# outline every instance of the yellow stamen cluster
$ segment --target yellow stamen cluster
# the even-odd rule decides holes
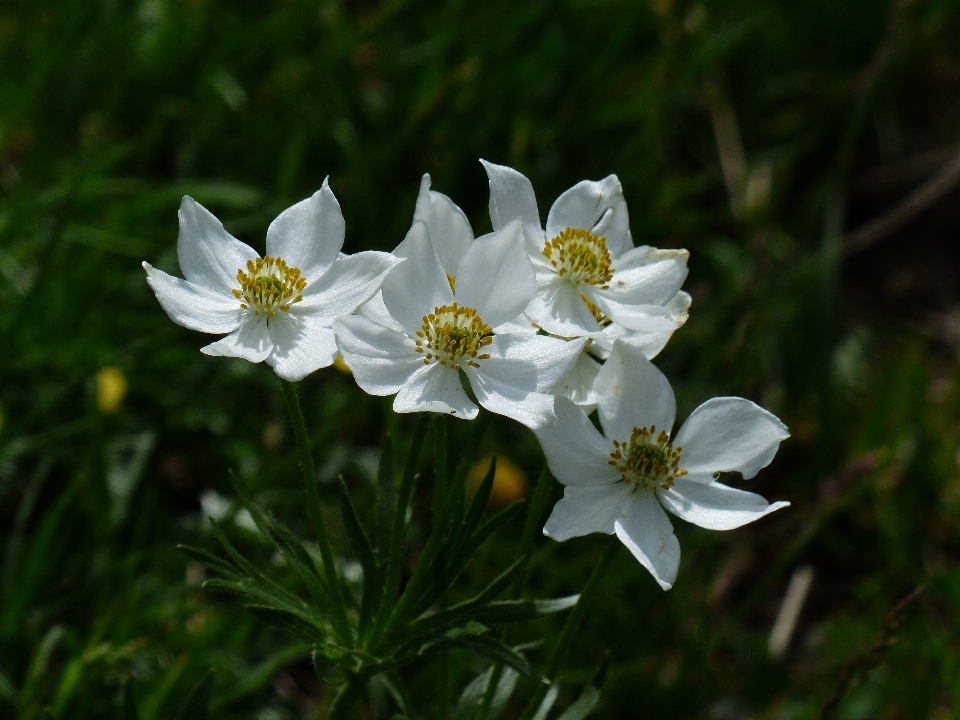
[[[564,277],[577,284],[583,283],[600,286],[601,289],[608,289],[608,284],[613,276],[611,257],[606,245],[605,237],[595,235],[587,230],[575,228],[567,228],[557,236],[546,242],[542,253],[560,277]]]
[[[243,268],[238,269],[236,278],[241,288],[232,290],[235,297],[241,301],[241,308],[253,311],[255,315],[265,314],[270,317],[274,316],[278,311],[289,312],[292,305],[302,300],[302,292],[307,284],[299,268],[288,266],[284,259],[266,256],[255,261],[249,259],[246,264],[246,273]]]
[[[621,472],[621,481],[632,485],[636,488],[668,490],[674,483],[674,479],[686,475],[687,471],[679,468],[682,447],[673,448],[666,431],[656,432],[656,425],[648,428],[634,428],[628,442],[613,440],[614,450],[608,463]]]
[[[428,365],[432,362],[438,362],[447,367],[459,368],[464,364],[474,367],[480,367],[476,360],[489,359],[490,355],[486,353],[481,354],[481,350],[492,342],[492,329],[484,323],[473,308],[459,306],[455,303],[438,307],[432,313],[424,316],[421,330],[417,331],[416,348],[417,353],[425,353],[424,364]]]

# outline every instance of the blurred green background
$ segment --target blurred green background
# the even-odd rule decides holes
[[[262,251],[266,225],[280,210],[314,192],[327,175],[347,217],[346,251],[394,248],[409,226],[421,173],[464,208],[478,233],[489,231],[486,179],[477,158],[512,165],[533,179],[543,217],[554,197],[580,179],[620,175],[636,243],[690,249],[691,317],[656,361],[677,388],[680,417],[718,393],[749,396],[782,417],[794,433],[771,466],[744,486],[794,505],[737,532],[711,533],[674,521],[684,554],[677,585],[665,594],[625,551],[607,576],[563,674],[562,707],[608,653],[611,666],[598,718],[812,718],[822,712],[841,718],[960,718],[960,387],[956,361],[960,326],[960,8],[956,0],[748,0],[388,1],[6,0],[0,14],[0,717],[113,718],[123,686],[131,688],[144,720],[173,717],[202,672],[216,667],[212,717],[268,720],[317,717],[331,689],[314,675],[306,649],[247,615],[233,598],[199,590],[204,571],[176,551],[177,542],[215,548],[201,516],[236,513],[226,469],[233,468],[262,504],[306,533],[292,439],[278,382],[268,367],[200,355],[209,338],[169,322],[143,281],[142,259],[176,274],[177,206],[188,193],[216,213],[232,233]],[[367,397],[343,374],[329,368],[301,384],[323,482],[344,472],[362,508],[385,431],[409,438],[410,420],[389,414],[389,400]],[[561,544],[539,541],[530,585],[540,597],[577,591],[611,538],[590,537]],[[543,463],[532,433],[498,418],[484,451],[508,457],[531,480]],[[786,647],[771,654],[769,638],[788,588],[809,580],[809,591]],[[488,547],[460,590],[507,566],[519,530],[515,527]],[[427,665],[407,677],[423,717],[432,717],[433,677]],[[237,514],[236,541],[268,565],[272,555]],[[483,666],[465,655],[455,667],[456,692]],[[413,515],[422,524],[430,504],[428,470]],[[392,717],[388,700],[374,696],[367,717]],[[895,618],[887,613],[921,584],[923,594]]]

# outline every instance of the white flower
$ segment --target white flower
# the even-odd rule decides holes
[[[550,334],[561,337],[591,336],[596,344],[586,349],[603,359],[616,338],[641,348],[648,359],[656,356],[676,329],[685,323],[691,297],[680,289],[687,275],[687,251],[633,246],[626,204],[618,178],[612,174],[600,182],[583,181],[564,192],[551,206],[544,231],[530,180],[514,169],[481,160],[488,175],[490,190],[489,210],[494,230],[517,218],[522,219],[527,250],[536,270],[536,292],[525,313],[529,320]],[[592,370],[587,359],[579,366],[573,389],[560,390],[577,402],[591,404],[593,395],[584,383]]]
[[[565,398],[556,399],[557,424],[536,431],[551,471],[567,488],[544,527],[545,534],[559,541],[595,532],[616,534],[641,564],[649,570],[663,589],[670,589],[677,575],[681,550],[665,511],[704,528],[719,530],[734,529],[790,504],[786,502],[769,503],[759,495],[730,487],[714,480],[719,472],[739,472],[747,480],[772,461],[781,441],[790,436],[784,424],[772,414],[744,398],[713,398],[693,411],[671,443],[669,434],[675,419],[675,398],[666,377],[634,347],[618,341],[597,377],[598,408],[603,434],[599,433],[581,409]]]
[[[325,180],[319,192],[284,211],[268,226],[265,258],[229,234],[216,217],[188,196],[183,199],[179,214],[178,260],[185,279],[175,278],[143,262],[148,283],[170,318],[182,326],[203,332],[228,335],[200,350],[208,355],[238,357],[254,362],[266,361],[285,380],[298,381],[317,369],[331,365],[338,354],[332,324],[371,298],[399,259],[385,252],[363,252],[348,256],[340,254],[344,236],[344,221],[338,202]]]
[[[395,253],[406,260],[384,283],[381,308],[372,302],[363,314],[340,319],[334,326],[341,352],[359,385],[373,395],[397,395],[393,407],[396,412],[435,411],[467,419],[476,417],[478,410],[461,385],[461,370],[481,406],[534,428],[554,422],[553,397],[545,393],[572,367],[582,349],[583,341],[568,342],[550,337],[493,333],[495,328],[520,314],[534,292],[534,272],[523,248],[520,222],[510,223],[497,232],[469,241],[446,271],[425,222],[417,220]],[[383,319],[385,309],[392,321]]]

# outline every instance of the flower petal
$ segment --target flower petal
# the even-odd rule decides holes
[[[704,484],[678,477],[670,490],[657,492],[660,501],[666,509],[675,515],[689,522],[701,527],[714,530],[728,530],[740,527],[784,507],[790,506],[789,502],[781,501],[770,504],[758,494],[737,489],[715,482]]]
[[[383,396],[396,393],[411,379],[416,372],[424,368],[422,357],[416,353],[414,341],[404,334],[378,324],[365,317],[347,316],[337,321],[333,327],[344,361],[350,368],[358,385],[369,394]]]
[[[531,183],[528,178],[512,168],[491,163],[480,159],[488,177],[490,191],[489,210],[494,231],[499,230],[517,218],[521,218],[526,246],[530,255],[535,256],[543,250],[545,239],[540,220],[535,194]]]
[[[690,252],[683,250],[664,250],[645,246],[629,250],[613,262],[613,276],[607,290],[601,291],[602,295],[618,303],[638,305],[665,305],[671,301],[680,290],[688,274],[687,264]]]
[[[783,440],[790,436],[787,428],[776,416],[748,400],[734,397],[723,397],[710,400],[695,409],[679,430],[672,444],[683,447],[680,466],[692,474],[712,474],[717,472],[738,471],[747,479],[754,477],[759,470],[771,462]]]
[[[329,328],[337,318],[350,314],[376,294],[389,272],[402,261],[390,253],[371,251],[366,251],[336,259],[327,271],[313,283],[307,285],[301,302],[294,305],[290,312],[299,315],[309,314],[314,320]]]
[[[470,367],[465,370],[480,405],[492,412],[511,418],[532,429],[537,429],[555,422],[554,403],[553,396],[521,389],[508,384],[478,369]]]
[[[537,272],[537,289],[526,311],[529,316],[546,331],[552,334],[564,337],[575,337],[597,332],[600,328],[595,318],[581,296],[580,289],[573,283],[551,272]]]
[[[619,473],[607,463],[611,459],[612,443],[600,434],[583,411],[567,398],[557,397],[554,406],[557,419],[555,424],[539,428],[534,431],[552,474],[564,485],[581,487],[608,486],[616,484],[620,477]]]
[[[338,202],[325,179],[321,188],[315,194],[283,211],[270,225],[267,232],[266,249],[268,255],[284,259],[291,266],[299,268],[308,282],[318,277],[330,267],[336,259],[344,242],[344,219]]]
[[[623,514],[615,523],[615,530],[618,537],[640,563],[650,571],[657,583],[665,590],[669,590],[675,582],[679,566],[680,554],[679,543],[673,532],[669,518],[652,491],[638,491],[631,495],[632,501],[627,505]]]
[[[200,349],[202,353],[212,356],[235,357],[245,359],[254,363],[258,363],[266,359],[274,349],[265,318],[254,317],[247,320],[236,331],[219,340]]]
[[[148,284],[155,294],[163,309],[174,322],[190,329],[208,333],[229,333],[239,327],[243,316],[237,300],[213,293],[184,280],[175,277],[154,268],[144,261],[142,265],[146,272]]]
[[[630,488],[622,483],[618,484],[587,487],[570,486],[565,488],[563,498],[557,502],[543,529],[544,534],[559,542],[593,533],[614,534],[615,524],[625,504],[630,502]]]
[[[279,316],[270,319],[269,329],[274,345],[273,351],[265,361],[274,368],[277,375],[283,379],[292,382],[297,382],[318,369],[332,365],[337,355],[338,350],[333,330],[319,318],[311,315],[295,316],[287,315]]]
[[[659,430],[671,433],[676,411],[674,394],[665,376],[644,356],[640,350],[621,341],[616,341],[610,355],[599,372],[594,386],[597,397],[599,416],[607,438],[628,441],[633,429],[654,426]]]
[[[411,337],[422,327],[424,317],[440,306],[452,304],[454,297],[447,277],[432,245],[427,227],[423,222],[413,224],[402,243],[394,250],[394,255],[407,260],[388,275],[382,286],[384,303],[391,316],[398,322]]]
[[[367,318],[379,324],[402,333],[402,328],[392,317],[386,307],[383,300],[382,291],[378,291],[370,300],[359,307],[354,314]]]
[[[566,340],[539,335],[519,334],[494,335],[491,342],[483,351],[491,357],[480,361],[481,371],[503,383],[525,391],[548,392],[572,369],[582,351],[586,339]]]
[[[554,203],[548,215],[546,227],[546,239],[554,238],[567,228],[585,229],[606,238],[607,247],[614,260],[634,246],[630,233],[628,213],[620,182],[616,175],[611,175],[601,181],[582,181],[561,194]]]
[[[455,296],[459,305],[475,308],[484,322],[493,327],[513,319],[526,308],[536,289],[535,274],[531,263],[524,249],[520,221],[514,221],[499,230],[479,238],[470,245],[463,255],[458,268]]]
[[[478,415],[479,409],[469,398],[463,388],[457,370],[437,363],[419,369],[401,389],[396,398],[393,407],[394,411],[400,413],[428,411],[449,414],[462,419],[473,419]]]
[[[258,260],[258,254],[251,248],[230,235],[216,217],[189,196],[184,196],[179,211],[179,233],[177,245],[178,262],[185,279],[206,290],[232,297],[232,289],[240,287],[236,279],[238,270],[245,267],[247,260]]]
[[[431,178],[429,174],[423,174],[413,220],[422,222],[427,226],[432,243],[446,275],[456,276],[459,263],[464,252],[474,239],[474,235],[468,219],[463,212],[448,196],[430,189]]]
[[[593,386],[602,365],[591,353],[584,350],[579,355],[573,367],[553,388],[554,393],[568,398],[581,407],[588,413],[595,409],[597,401],[597,396]]]
[[[647,359],[652,359],[661,351],[672,335],[674,331],[680,327],[687,321],[691,298],[686,292],[680,291],[666,307],[671,321],[665,329],[630,330],[616,322],[612,322],[603,329],[601,339],[597,344],[612,346],[613,342],[619,339],[641,350]]]

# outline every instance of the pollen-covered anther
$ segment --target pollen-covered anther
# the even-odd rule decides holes
[[[567,228],[559,234],[546,242],[542,253],[557,274],[577,284],[588,284],[598,286],[605,290],[613,277],[612,260],[606,245],[605,237],[596,235],[586,230],[577,228]]]
[[[614,449],[608,462],[621,474],[621,481],[638,488],[667,490],[673,485],[676,478],[686,475],[687,471],[679,468],[682,448],[673,446],[669,441],[669,437],[665,431],[656,432],[656,425],[648,428],[634,428],[628,442],[613,441]]]
[[[293,304],[302,301],[302,292],[307,284],[299,268],[289,266],[283,259],[266,256],[255,261],[249,259],[246,264],[246,271],[242,268],[238,269],[236,279],[241,288],[232,290],[234,296],[241,301],[241,308],[252,311],[256,315],[264,314],[271,318],[278,312],[288,312]]]
[[[436,307],[433,312],[423,317],[423,324],[415,339],[417,353],[424,353],[424,365],[438,362],[447,367],[460,368],[466,365],[479,368],[478,360],[489,359],[490,355],[481,351],[492,342],[492,329],[482,321],[475,309],[454,304]]]

